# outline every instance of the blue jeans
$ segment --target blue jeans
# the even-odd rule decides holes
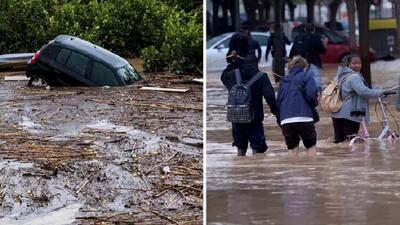
[[[266,141],[264,133],[263,125],[262,121],[254,121],[248,124],[232,124],[232,131],[233,141],[232,146],[235,146],[239,149],[245,150],[246,151],[248,147],[248,142],[250,142],[250,147],[258,153],[264,153],[267,149]]]
[[[313,64],[309,64],[309,69],[307,70],[307,74],[312,76],[314,80],[316,88],[317,88],[318,92],[320,92],[322,91],[321,84],[321,69]]]

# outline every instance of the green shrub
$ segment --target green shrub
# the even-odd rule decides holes
[[[124,57],[129,57],[142,55],[145,71],[159,71],[164,69],[177,70],[183,70],[191,73],[201,71],[202,65],[202,28],[201,5],[199,0],[186,0],[182,1],[168,0],[110,0],[106,1],[98,0],[8,0],[0,2],[0,54],[20,52],[33,52],[37,50],[44,44],[61,34],[73,35],[100,45]]]
[[[99,33],[99,39],[105,48],[111,49],[123,55],[128,56],[134,55],[142,49],[149,46],[159,43],[163,35],[163,22],[167,17],[169,12],[169,8],[155,0],[134,0],[132,1],[115,1],[115,4],[110,4],[108,16],[99,23],[100,28]]]
[[[176,7],[185,11],[186,12],[191,12],[195,11],[199,13],[202,13],[202,9],[203,1],[201,0],[163,0],[163,2],[170,6],[175,7]]]
[[[152,46],[143,50],[141,56],[143,60],[145,71],[156,71],[162,68],[159,66],[167,66],[168,69],[174,71],[182,71],[185,73],[202,73],[203,48],[202,47],[202,24],[198,22],[200,16],[196,13],[192,14],[193,15],[180,12],[172,12],[164,24],[164,39],[159,47]],[[161,60],[165,64],[159,64]]]
[[[86,40],[99,44],[98,37],[98,32],[100,28],[96,23],[96,19],[99,13],[103,12],[103,5],[98,4],[97,1],[92,1],[86,5],[79,4],[72,2],[67,3],[60,5],[54,9],[53,14],[49,18],[49,26],[48,33],[50,40],[60,34],[67,34],[79,37]]]
[[[2,4],[1,20],[0,24],[0,52],[8,53],[11,52],[20,52],[35,51],[42,45],[47,42],[47,36],[46,32],[48,24],[48,15],[49,1],[37,0],[10,0]],[[3,18],[7,18],[4,21]]]
[[[158,48],[154,46],[151,46],[146,48],[141,51],[141,57],[143,64],[143,70],[146,72],[153,72],[162,71],[166,69],[167,69],[167,62],[165,59],[165,57],[162,52]]]

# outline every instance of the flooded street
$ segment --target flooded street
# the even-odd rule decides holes
[[[202,138],[202,86],[170,74],[151,74],[144,77],[144,81],[131,86],[111,88],[55,87],[49,89],[26,87],[26,81],[0,81],[0,224],[36,225],[47,224],[57,225],[68,224],[164,224],[202,224],[202,189],[203,185]],[[188,93],[172,93],[138,90],[139,86],[159,86],[189,88]]]
[[[225,121],[225,106],[227,92],[223,87],[219,79],[220,73],[207,73],[207,224],[283,224],[287,225],[352,224],[366,224],[370,225],[383,224],[398,224],[400,216],[397,212],[400,208],[400,141],[391,143],[374,138],[363,144],[359,144],[353,149],[349,147],[348,143],[332,144],[333,129],[329,115],[320,111],[321,121],[316,124],[318,155],[315,159],[306,156],[304,146],[300,144],[300,155],[295,158],[288,158],[283,135],[266,105],[264,127],[269,149],[264,156],[251,156],[251,149],[247,157],[236,157],[236,149],[231,146],[231,125]],[[378,62],[371,65],[373,85],[387,88],[396,86],[398,82],[397,61],[393,62]],[[382,117],[379,110],[375,114],[376,99],[371,99],[370,106],[371,123],[368,127],[371,137],[377,137],[382,129],[381,125]],[[323,71],[322,83],[326,85],[336,72],[336,65],[327,65]],[[399,117],[394,105],[395,97],[391,96],[387,99],[389,109],[397,119]],[[399,130],[392,118],[390,125],[395,130]]]

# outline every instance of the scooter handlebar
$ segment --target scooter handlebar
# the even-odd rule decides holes
[[[392,90],[386,90],[388,91],[384,91],[383,94],[384,96],[393,95],[397,93],[396,91]]]

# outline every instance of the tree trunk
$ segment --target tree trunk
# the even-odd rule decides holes
[[[396,0],[394,1],[395,5],[395,9],[396,21],[397,29],[396,27],[397,33],[396,52],[397,53],[395,53],[397,57],[400,55],[400,0]]]
[[[296,7],[296,3],[295,5],[292,0],[287,0],[288,5],[289,7],[290,17],[290,21],[294,21],[294,12]]]
[[[254,0],[243,0],[243,4],[246,11],[247,16],[248,18],[249,26],[250,30],[253,30],[255,28],[256,22],[256,13],[257,5],[258,1]]]
[[[274,52],[274,56],[273,61],[274,59],[273,65],[275,62],[275,67],[274,72],[282,76],[284,75],[284,63],[283,48],[282,50],[283,45],[282,43],[283,39],[281,23],[281,4],[282,4],[280,0],[274,0],[275,27],[274,42],[274,48],[275,46]],[[281,81],[279,77],[275,76],[275,81],[277,82]]]
[[[235,10],[231,10],[232,23],[234,23],[235,30],[238,31],[239,31],[240,27],[240,5],[239,0],[235,0],[234,9]]]
[[[262,2],[261,0],[262,14],[261,12],[262,18],[265,21],[269,21],[269,18],[271,6],[272,5],[270,1],[271,0],[263,0]]]
[[[212,20],[213,28],[213,35],[216,35],[218,33],[217,26],[219,18],[218,17],[218,9],[221,3],[220,4],[220,0],[213,0],[213,13],[212,18],[213,16]]]
[[[346,0],[346,4],[348,13],[349,34],[349,46],[351,51],[354,52],[355,52],[356,46],[357,42],[356,44],[355,27],[355,14],[356,10],[355,5],[355,0]]]
[[[356,0],[356,4],[357,8],[359,25],[359,36],[360,50],[360,54],[362,65],[361,72],[366,82],[368,83],[368,84],[370,88],[372,83],[371,80],[370,59],[369,58],[369,11],[371,3],[371,1],[369,0]]]
[[[315,0],[306,0],[307,10],[307,23],[314,23],[314,10]]]
[[[336,23],[336,16],[338,9],[339,6],[342,1],[343,0],[334,0],[333,2],[329,4],[330,19],[329,24],[329,29],[333,31],[337,30]]]

